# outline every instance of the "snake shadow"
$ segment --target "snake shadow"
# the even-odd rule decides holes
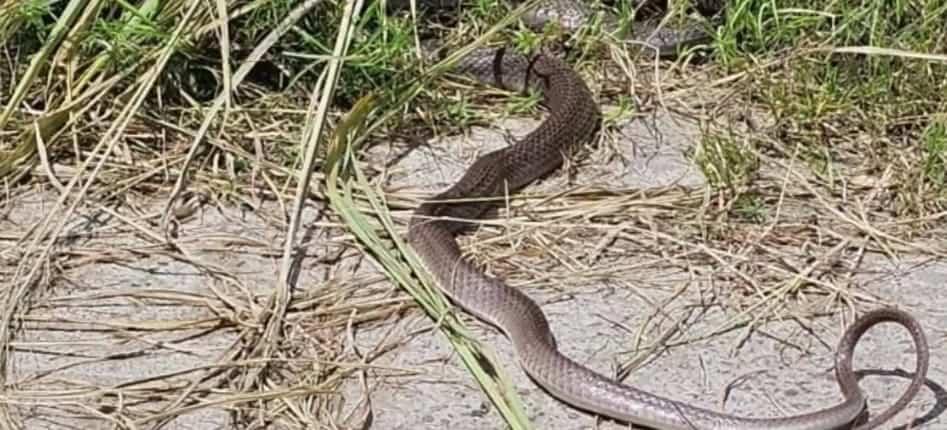
[[[893,430],[908,430],[918,428],[925,424],[932,422],[944,413],[947,408],[947,390],[940,384],[928,378],[924,379],[924,386],[933,393],[934,399],[934,403],[930,410],[923,415],[914,419],[908,423],[893,428]],[[914,373],[900,369],[888,370],[876,369],[856,370],[856,377],[860,380],[866,376],[894,376],[910,380]]]

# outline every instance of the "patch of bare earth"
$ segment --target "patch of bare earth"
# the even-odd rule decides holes
[[[914,236],[900,221],[871,219],[861,202],[821,192],[790,162],[762,158],[755,189],[765,204],[760,220],[734,219],[728,199],[708,191],[704,178],[691,160],[702,131],[691,117],[660,112],[624,123],[588,149],[566,170],[529,189],[463,243],[473,259],[543,303],[565,353],[597,370],[671,398],[741,414],[773,416],[807,411],[840,400],[831,370],[836,341],[855,310],[892,302],[917,314],[928,331],[933,357],[929,386],[896,421],[938,429],[944,396],[939,384],[947,374],[942,285],[947,275],[941,227]],[[278,201],[251,207],[206,202],[178,221],[173,248],[160,244],[161,199],[103,208],[88,204],[71,216],[59,242],[43,262],[29,302],[16,314],[17,334],[9,348],[5,404],[9,419],[25,428],[364,428],[499,428],[503,425],[429,320],[382,274],[316,199],[308,208],[290,301],[278,337],[261,332],[278,273],[285,230]],[[413,149],[399,142],[372,146],[365,162],[378,166],[395,156],[402,156],[376,177],[394,200],[410,202],[450,184],[478,154],[503,144],[504,134],[475,128],[470,136],[431,141]],[[913,349],[905,333],[884,327],[873,331],[859,348],[858,368],[872,369],[863,383],[875,411],[901,392],[913,367]],[[508,343],[498,332],[470,319],[484,343],[496,349],[513,376],[536,428],[623,428],[565,406],[541,391],[517,368]],[[24,275],[21,257],[34,251],[17,241],[56,200],[53,190],[14,190],[9,195],[2,224],[6,278],[15,286]],[[501,127],[519,136],[536,122],[505,121]],[[247,356],[263,347],[273,351],[266,363]],[[407,208],[393,213],[403,227],[411,211]]]

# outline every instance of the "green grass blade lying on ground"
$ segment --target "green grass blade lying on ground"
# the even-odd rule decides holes
[[[326,194],[330,206],[354,235],[364,249],[381,267],[388,278],[409,293],[428,315],[438,322],[438,328],[448,339],[468,369],[512,429],[529,429],[530,425],[521,401],[510,379],[497,364],[495,354],[488,348],[476,341],[471,333],[453,311],[447,299],[434,286],[433,281],[423,268],[411,249],[402,241],[381,194],[375,190],[358,166],[353,150],[358,140],[349,145],[349,137],[360,128],[375,100],[374,96],[366,96],[357,103],[348,117],[336,131],[333,143],[331,162],[326,164]],[[371,208],[362,209],[366,202]]]

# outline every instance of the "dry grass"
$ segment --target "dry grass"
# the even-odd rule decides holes
[[[356,428],[372,414],[371,395],[378,383],[413,371],[376,364],[412,337],[436,327],[444,332],[513,427],[529,426],[507,377],[489,373],[489,347],[477,343],[439,295],[410,274],[399,239],[411,210],[427,193],[385,184],[397,161],[432,129],[442,134],[509,115],[536,114],[536,99],[469,88],[440,78],[452,59],[423,69],[415,57],[413,25],[373,18],[376,28],[355,26],[361,2],[351,1],[330,9],[316,1],[279,4],[173,2],[157,10],[151,1],[133,3],[138,10],[71,0],[49,23],[25,1],[1,6],[0,30],[6,52],[0,68],[0,175],[3,179],[3,215],[0,225],[2,291],[0,428],[33,428],[54,423],[115,428],[158,428],[183,415],[228,419],[237,428]],[[659,336],[641,336],[622,371],[630,371],[662,350],[736,330],[750,332],[771,320],[809,318],[886,301],[860,290],[855,280],[866,254],[944,256],[947,212],[947,151],[943,93],[931,85],[944,75],[944,40],[932,27],[908,25],[912,39],[873,47],[848,33],[859,20],[807,39],[805,25],[818,14],[806,8],[787,9],[784,26],[771,27],[740,45],[753,16],[769,16],[755,1],[733,1],[745,14],[731,17],[715,42],[716,61],[703,64],[651,62],[591,31],[570,58],[608,108],[605,135],[570,164],[570,184],[551,181],[508,199],[506,209],[463,242],[470,255],[515,286],[568,291],[598,282],[631,279],[625,287],[646,289],[651,280],[642,273],[682,273],[693,280],[665,301],[655,300],[654,320],[669,319],[665,306],[726,309],[729,320],[709,331],[683,334],[676,322]],[[666,110],[699,122],[703,134],[691,157],[708,179],[707,187],[639,189],[610,185],[601,165],[630,155],[616,153],[619,126]],[[467,49],[500,35],[526,45],[535,43],[505,15],[482,6],[451,34]],[[222,90],[206,101],[188,92],[185,61],[196,51],[225,60],[213,69]],[[253,62],[275,58],[291,65],[301,57],[311,61],[277,90],[253,79]],[[434,319],[420,329],[403,329],[419,306]],[[372,147],[390,148],[396,161],[360,156]],[[868,68],[863,85],[832,73]],[[890,41],[893,25],[869,31],[872,41]],[[356,332],[381,332],[369,347],[356,345]],[[253,46],[244,53],[230,52],[235,40]],[[583,177],[605,177],[604,183],[583,184]],[[218,26],[223,19],[242,22],[241,26]],[[27,32],[40,30],[47,37],[34,40]],[[933,5],[925,17],[944,15]]]

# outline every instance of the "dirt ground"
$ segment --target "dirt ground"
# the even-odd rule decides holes
[[[111,428],[219,429],[232,428],[294,428],[465,429],[504,428],[503,422],[432,322],[355,246],[353,239],[315,202],[306,211],[306,254],[301,258],[282,337],[273,346],[278,385],[248,388],[259,363],[242,361],[241,352],[251,348],[277,274],[285,227],[278,222],[285,207],[270,200],[254,207],[205,204],[178,226],[177,251],[153,245],[162,201],[132,201],[116,212],[87,204],[70,218],[44,289],[35,293],[11,349],[6,402],[11,417],[28,429]],[[626,123],[618,137],[590,152],[580,167],[529,188],[532,193],[571,187],[610,192],[608,212],[623,229],[608,239],[609,232],[584,233],[568,228],[518,230],[518,235],[490,226],[463,242],[473,255],[543,304],[565,354],[607,375],[629,372],[624,382],[668,397],[743,415],[775,416],[809,411],[840,400],[832,371],[835,343],[853,316],[851,310],[833,304],[837,296],[812,294],[782,304],[753,306],[728,263],[753,257],[752,249],[725,249],[716,264],[688,256],[700,244],[683,243],[667,253],[646,251],[657,236],[673,243],[674,219],[641,208],[665,210],[704,199],[704,178],[687,156],[701,130],[685,118],[663,114]],[[914,313],[926,328],[932,359],[927,385],[905,411],[884,428],[945,429],[947,358],[947,261],[919,252],[899,252],[895,260],[875,252],[841,257],[847,276],[822,279],[842,290],[837,295],[897,305]],[[422,196],[448,185],[480,153],[505,143],[503,129],[519,136],[537,123],[526,119],[416,147],[382,173],[384,190]],[[858,348],[856,366],[868,375],[860,382],[876,412],[902,392],[914,365],[914,349],[905,331],[884,325],[871,331]],[[508,342],[500,333],[471,318],[466,318],[486,347],[494,349],[512,376],[536,429],[628,428],[570,408],[544,393],[517,367]],[[56,202],[55,189],[16,195],[7,201],[0,224],[6,275],[12,275],[23,245],[13,242]],[[388,159],[404,150],[398,143],[373,147],[368,158]],[[760,282],[782,282],[765,273],[752,272]],[[402,228],[411,210],[393,212]],[[555,217],[547,213],[536,205],[536,217]]]

